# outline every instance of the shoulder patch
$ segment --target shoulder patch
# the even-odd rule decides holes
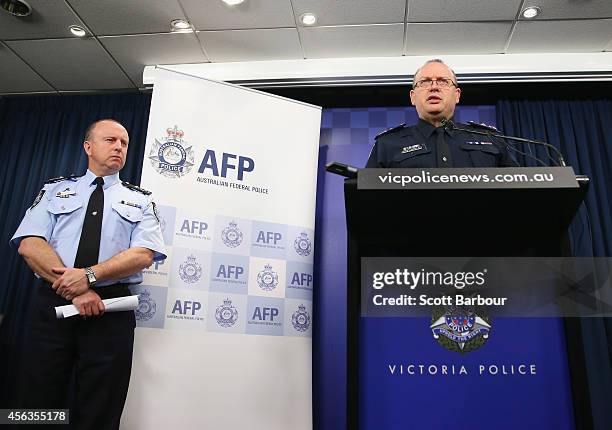
[[[475,128],[484,129],[490,131],[499,132],[499,130],[493,126],[483,123],[479,123],[472,121],[468,121],[468,124],[473,127]]]
[[[135,191],[145,195],[150,195],[153,193],[152,192],[135,185],[129,183],[125,181],[123,181],[121,182],[123,186],[133,191]]]
[[[45,185],[52,184],[68,180],[72,181],[76,181],[76,180],[85,175],[78,175],[72,174],[74,175],[65,176],[67,177],[62,176],[49,179],[44,183]]]
[[[377,139],[382,136],[386,135],[399,130],[405,127],[405,123],[403,123],[399,125],[388,129],[376,135],[375,139]]]

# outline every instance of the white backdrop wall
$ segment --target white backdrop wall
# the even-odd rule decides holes
[[[317,157],[321,111],[318,107],[231,85],[158,68],[156,72],[141,182],[143,188],[153,190],[169,258],[145,270],[145,281],[133,291],[140,294],[132,378],[121,428],[132,429],[201,428],[256,429],[311,429],[312,278]]]

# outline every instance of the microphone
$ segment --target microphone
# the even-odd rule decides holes
[[[455,125],[453,121],[442,117],[441,123],[445,130],[455,130],[464,131],[470,133],[496,137],[509,140],[543,146],[549,149],[552,149],[557,156],[557,165],[565,168],[566,164],[560,151],[554,146],[546,142],[518,137],[501,134],[495,128],[482,125],[470,121],[470,124],[474,126],[483,128],[489,131],[481,131],[469,129]]]

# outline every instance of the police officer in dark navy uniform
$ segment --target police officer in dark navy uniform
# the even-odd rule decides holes
[[[26,332],[25,380],[21,387],[23,392],[21,404],[23,408],[52,409],[70,409],[70,421],[74,429],[118,429],[130,378],[135,322],[133,311],[105,313],[104,299],[130,295],[129,285],[142,282],[142,269],[166,257],[159,220],[150,192],[120,180],[119,172],[125,164],[129,140],[127,130],[115,120],[99,120],[89,127],[83,146],[88,158],[88,170],[84,176],[60,177],[47,182],[25,215],[11,242],[42,282],[37,286]],[[81,315],[57,320],[54,307],[73,304]],[[70,404],[68,396],[71,390],[74,394],[74,402]],[[68,386],[72,379],[75,383],[72,391]]]
[[[400,125],[378,135],[366,165],[367,168],[421,168],[444,167],[504,167],[517,166],[516,161],[509,155],[505,141],[498,138],[474,134],[448,126],[446,121],[452,119],[456,105],[459,101],[461,92],[454,72],[439,59],[428,60],[415,74],[413,88],[410,92],[411,103],[415,106],[419,117],[418,123],[413,126]],[[465,125],[461,123],[461,128],[472,128],[478,131],[484,131],[490,127],[476,124]]]

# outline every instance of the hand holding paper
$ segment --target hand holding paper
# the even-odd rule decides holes
[[[103,300],[105,307],[105,312],[129,311],[138,308],[138,295],[133,295],[131,296],[126,296]],[[79,314],[77,309],[73,304],[55,307],[56,315],[58,319],[71,317]]]

